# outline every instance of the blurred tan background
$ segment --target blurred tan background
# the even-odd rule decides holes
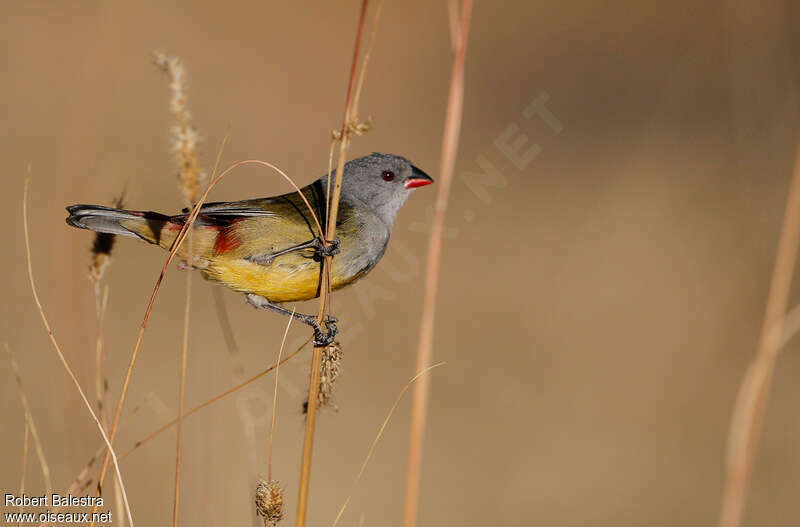
[[[558,2],[480,2],[475,9],[467,61],[464,121],[445,247],[434,359],[448,363],[433,373],[421,506],[421,525],[706,526],[716,521],[730,413],[740,379],[756,344],[799,127],[800,4],[786,0],[743,0],[656,2],[569,0]],[[78,202],[107,203],[125,187],[128,207],[170,212],[181,207],[169,142],[168,87],[149,55],[158,49],[184,58],[190,75],[190,107],[202,136],[202,163],[210,168],[228,125],[232,131],[222,164],[248,158],[269,159],[304,185],[325,172],[330,130],[340,122],[359,2],[137,3],[5,2],[2,13],[2,219],[5,226],[0,336],[16,354],[57,489],[65,489],[102,440],[48,342],[26,282],[21,207],[24,168],[32,163],[30,208],[33,266],[44,305],[57,337],[87,392],[94,393],[95,302],[86,274],[91,236],[64,225],[64,206]],[[319,420],[310,499],[311,525],[330,525],[387,410],[413,373],[427,232],[435,187],[417,192],[401,212],[386,258],[368,278],[335,295],[345,357],[336,395],[339,411],[324,410]],[[386,2],[360,111],[375,118],[375,130],[354,142],[351,157],[375,151],[400,152],[436,177],[451,58],[445,2]],[[252,497],[255,474],[266,472],[266,445],[274,376],[269,377],[186,420],[182,503],[183,525],[256,525]],[[800,436],[797,343],[790,343],[778,366],[746,519],[747,526],[799,524]],[[123,449],[176,415],[185,275],[172,267],[158,298],[136,370],[117,444]],[[128,239],[119,241],[104,281],[111,291],[106,325],[112,400],[116,398],[148,298],[166,253]],[[401,520],[409,413],[407,399],[399,406],[357,490],[341,525],[398,525]],[[237,377],[215,313],[210,283],[194,279],[187,408],[233,385]],[[175,436],[171,431],[130,456],[121,464],[138,525],[164,525],[171,521]],[[281,369],[274,471],[287,490],[287,525],[293,524],[303,424],[302,412],[309,352]],[[248,376],[275,360],[285,319],[253,310],[238,294],[223,292]],[[24,420],[7,357],[0,360],[0,490],[12,493],[19,485]],[[211,193],[214,200],[263,196],[288,190],[286,183],[262,169],[242,168]],[[521,133],[528,137],[514,163],[495,145],[517,141]],[[41,493],[41,475],[32,453],[26,487]],[[522,115],[532,102],[547,99],[548,119]],[[293,327],[289,344],[304,340],[305,328]],[[254,416],[254,427],[243,426],[244,412]],[[489,163],[495,172],[476,176]]]

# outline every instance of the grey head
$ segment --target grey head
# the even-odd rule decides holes
[[[397,155],[381,153],[374,153],[345,163],[341,199],[357,206],[365,206],[379,217],[391,231],[399,210],[415,188],[433,183],[433,179],[405,158]],[[327,184],[327,175],[319,179],[325,188]],[[331,184],[335,180],[335,171]]]

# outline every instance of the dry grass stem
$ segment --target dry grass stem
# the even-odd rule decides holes
[[[465,61],[472,5],[471,0],[463,0],[461,6],[458,39],[453,63],[441,154],[440,177],[428,247],[423,305],[420,326],[416,370],[421,372],[430,365],[432,360],[435,317],[444,227],[450,190],[452,183],[462,117]],[[404,527],[414,527],[417,519],[423,443],[425,429],[430,378],[426,377],[414,386],[410,429],[408,467],[404,512]]]
[[[53,346],[63,366],[67,372],[108,447],[108,451],[113,458],[116,473],[122,492],[129,523],[133,527],[132,517],[122,478],[115,453],[112,448],[111,442],[78,381],[61,350],[47,319],[37,292],[32,268],[27,210],[30,181],[30,167],[26,173],[23,198],[23,221],[28,277],[34,299],[43,323]]]
[[[306,523],[308,496],[313,448],[316,414],[316,405],[311,402],[317,400],[320,378],[323,347],[315,346],[312,356],[308,395],[308,401],[300,475],[296,523],[296,527],[304,527]],[[362,4],[352,60],[342,126],[337,170],[326,225],[324,241],[325,246],[335,239],[339,202],[346,156],[345,153],[348,142],[348,127],[352,110],[354,83],[367,8],[369,0],[362,0]],[[330,295],[330,274],[331,257],[327,256],[323,261],[320,289],[320,299],[317,317],[318,322],[322,324],[327,308]]]
[[[789,310],[783,318],[783,320],[780,325],[782,330],[780,336],[776,333],[769,338],[776,338],[779,340],[778,345],[779,349],[784,347],[800,330],[800,305],[797,305]]]
[[[366,122],[360,124],[362,127],[366,124],[366,128],[358,128],[359,123],[358,114],[359,105],[366,71],[368,67],[375,41],[384,3],[384,0],[380,0],[376,9],[373,21],[368,44],[361,63],[357,85],[353,101],[352,117],[349,122],[353,124],[352,134],[361,135],[372,128],[372,120],[368,117]]]
[[[33,417],[26,394],[23,387],[22,378],[17,362],[7,343],[4,344],[14,374],[27,428],[28,428],[33,439],[34,444],[40,464],[42,472],[45,489],[49,495],[53,489],[49,466],[46,460],[43,447]]]
[[[331,527],[336,527],[352,497],[355,488],[359,482],[373,454],[375,448],[403,396],[409,388],[415,381],[435,368],[443,365],[445,362],[440,362],[425,369],[414,376],[400,391],[377,433],[359,470],[351,486],[348,496],[339,511]],[[363,514],[362,519],[361,523],[363,523]]]
[[[726,474],[719,523],[720,527],[737,527],[741,525],[746,503],[747,491],[760,436],[772,378],[784,330],[783,326],[800,239],[800,147],[798,147],[793,177],[790,185],[764,317],[761,334],[756,354],[745,375],[738,394],[732,418],[726,462]]]

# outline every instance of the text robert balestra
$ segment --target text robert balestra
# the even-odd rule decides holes
[[[49,495],[32,496],[27,494],[17,495],[6,493],[4,496],[4,503],[6,507],[82,507],[95,506],[102,507],[104,503],[103,497],[89,496],[76,496],[69,494],[62,495],[54,493]]]

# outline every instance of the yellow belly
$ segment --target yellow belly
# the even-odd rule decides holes
[[[264,297],[275,303],[309,300],[318,296],[320,263],[312,259],[294,255],[288,255],[278,259],[270,265],[264,265],[237,258],[216,258],[209,267],[202,271],[205,277],[223,284],[237,291],[256,294]],[[334,257],[331,272],[332,289],[337,289],[354,281],[362,273],[346,276]]]

